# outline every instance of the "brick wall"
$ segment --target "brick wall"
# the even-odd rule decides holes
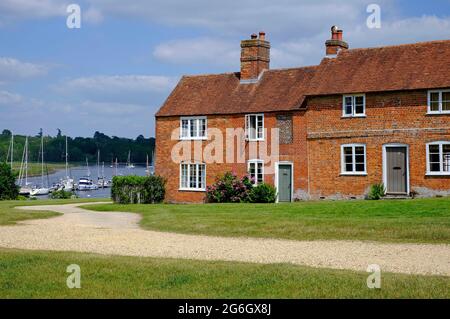
[[[171,140],[171,135],[173,130],[179,128],[180,122],[180,117],[158,117],[156,121],[156,159],[155,166],[156,174],[161,175],[167,179],[167,189],[166,200],[169,202],[203,202],[205,197],[205,192],[179,190],[179,185],[180,163],[172,161],[171,153],[173,148],[180,140]],[[272,151],[270,147],[271,140],[270,133],[271,128],[277,127],[277,115],[285,115],[292,116],[293,128],[294,126],[292,143],[288,144],[281,144],[279,148],[280,161],[288,161],[294,163],[294,192],[299,196],[304,198],[307,191],[307,168],[306,145],[306,123],[302,112],[294,113],[266,113],[264,117],[264,125],[269,133],[266,137],[269,153]],[[233,171],[239,176],[244,176],[247,172],[247,162],[243,163],[207,163],[206,168],[206,182],[208,186],[214,183],[216,177],[228,171]],[[225,132],[226,128],[245,128],[245,114],[228,116],[208,116],[208,129],[217,128],[223,132],[225,142]],[[202,141],[192,142],[191,149],[194,150],[194,144],[198,143],[203,151],[212,140],[212,135],[208,134],[208,141]],[[265,181],[274,185],[274,173],[265,174]],[[249,145],[247,141],[245,149],[246,154],[245,159],[249,160]],[[270,165],[275,165],[272,163],[264,168],[267,173]],[[224,149],[223,159],[226,161],[226,150]],[[234,144],[234,153],[237,154],[237,146]],[[195,160],[204,161],[203,157]]]
[[[342,118],[342,95],[310,98],[307,102],[308,110],[284,113],[266,113],[264,120],[265,128],[273,128],[280,124],[279,119],[292,116],[293,135],[292,143],[280,145],[280,161],[288,161],[294,163],[294,198],[307,199],[365,197],[371,184],[383,182],[382,151],[384,144],[393,143],[407,144],[409,148],[409,167],[411,191],[416,191],[420,197],[439,194],[450,195],[450,177],[426,177],[426,143],[441,140],[450,140],[450,115],[427,115],[427,91],[412,91],[410,92],[392,92],[372,94],[366,94],[366,118]],[[179,191],[179,162],[171,161],[171,150],[178,140],[170,140],[172,130],[180,126],[180,117],[158,117],[156,123],[156,173],[167,178],[167,202],[202,202],[205,196],[205,192]],[[341,144],[360,143],[366,144],[367,176],[341,176]],[[227,171],[234,171],[240,176],[246,174],[247,163],[213,163],[206,166],[207,185],[211,185],[217,176]],[[226,128],[245,128],[245,113],[231,116],[208,116],[208,128],[218,128],[224,132]],[[274,185],[274,174],[267,174],[264,181]],[[211,141],[199,141],[202,149]],[[246,144],[246,159],[248,159],[248,144]],[[266,136],[267,142],[270,147],[270,136]]]
[[[342,95],[311,98],[308,102],[308,111],[306,115],[308,130],[309,169],[310,191],[311,198],[338,198],[363,197],[367,192],[371,184],[383,182],[382,154],[383,144],[392,143],[400,143],[409,145],[410,176],[410,188],[421,196],[440,194],[450,194],[450,180],[449,176],[432,177],[426,176],[426,143],[441,140],[450,140],[450,115],[427,115],[427,91],[411,91],[374,94],[366,94],[366,118],[342,118]],[[366,144],[367,170],[367,176],[341,176],[341,144],[360,143]]]

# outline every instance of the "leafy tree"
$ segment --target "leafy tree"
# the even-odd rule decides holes
[[[97,162],[97,151],[100,150],[100,162],[110,163],[117,158],[119,162],[127,162],[128,152],[131,151],[132,162],[137,163],[145,163],[147,154],[149,156],[149,160],[152,161],[151,157],[155,146],[155,138],[146,138],[142,135],[138,136],[135,140],[127,138],[121,138],[116,136],[110,137],[103,133],[96,131],[93,137],[89,138],[82,137],[68,138],[69,154],[69,161],[74,162],[85,162],[86,156],[91,164]],[[56,137],[46,136],[44,138],[45,158],[47,162],[65,162],[65,135],[64,137],[59,129]],[[30,161],[37,161],[40,147],[40,135],[33,137],[29,137],[29,157]],[[0,162],[5,160],[10,141],[10,135],[7,135],[9,131],[5,129],[0,137]],[[25,136],[16,135],[14,139],[14,160],[20,162],[25,142]]]
[[[0,200],[13,200],[18,198],[19,192],[19,187],[15,184],[16,178],[11,170],[10,166],[5,163],[0,163]]]
[[[6,137],[11,137],[12,133],[10,130],[6,129],[5,128],[2,132],[2,135]]]

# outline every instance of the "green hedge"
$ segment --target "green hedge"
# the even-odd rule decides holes
[[[111,195],[112,199],[115,203],[126,204],[147,203],[145,204],[155,203],[159,203],[163,201],[165,196],[165,179],[159,176],[150,176],[146,177],[140,176],[114,176],[111,191]]]

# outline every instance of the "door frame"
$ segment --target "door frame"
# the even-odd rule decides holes
[[[290,165],[291,167],[291,202],[293,202],[294,188],[294,166],[293,162],[289,161],[282,161],[278,162],[275,162],[275,182],[274,180],[275,187],[277,191],[276,199],[276,203],[280,202],[279,201],[278,189],[279,179],[278,180],[279,174],[279,166],[282,165]]]
[[[388,187],[387,182],[387,153],[386,149],[390,147],[402,147],[406,149],[406,194],[409,195],[410,193],[410,174],[409,153],[409,146],[408,144],[400,143],[390,143],[386,144],[383,144],[382,161],[383,161],[382,165],[383,169],[383,183],[385,187],[385,194],[389,192],[387,192]]]

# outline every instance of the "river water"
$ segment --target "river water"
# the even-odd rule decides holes
[[[145,166],[136,165],[136,167],[132,169],[127,168],[124,164],[118,166],[117,171],[115,168],[111,168],[109,165],[104,167],[105,180],[109,180],[116,175],[122,176],[129,175],[146,176]],[[111,188],[99,188],[98,190],[84,191],[76,191],[76,194],[81,198],[110,198],[110,194]],[[66,174],[64,168],[63,170],[59,170],[54,173],[47,176],[44,176],[44,184],[46,187],[48,182],[50,186],[61,181],[61,179],[64,179]],[[76,184],[79,178],[87,176],[87,166],[70,167],[70,174]],[[90,177],[95,184],[97,181],[97,165],[93,165],[89,167],[90,173]],[[37,185],[41,185],[41,176],[27,178],[30,184]],[[47,199],[49,196],[37,196],[38,199]],[[100,175],[102,174],[100,166]]]

